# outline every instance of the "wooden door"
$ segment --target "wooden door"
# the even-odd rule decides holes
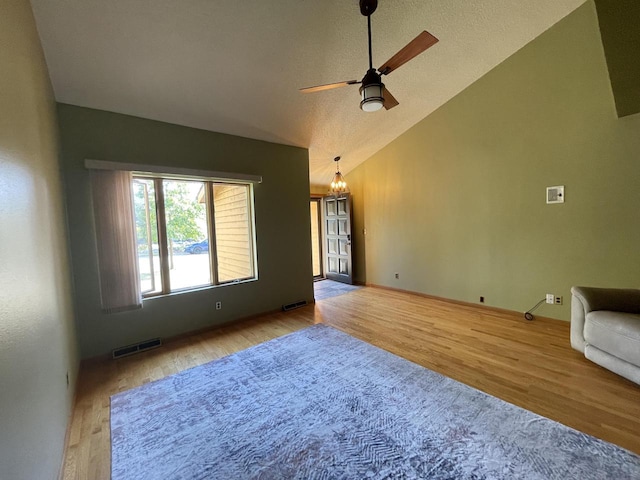
[[[326,278],[344,283],[353,284],[351,236],[351,198],[349,194],[344,194],[337,197],[329,196],[323,198],[323,217],[324,221],[323,230],[323,243],[325,255],[325,272]]]

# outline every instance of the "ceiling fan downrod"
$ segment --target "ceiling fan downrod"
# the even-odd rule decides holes
[[[373,69],[372,56],[372,44],[371,23],[371,15],[367,16],[368,28],[368,42],[369,64],[369,70]]]
[[[360,0],[360,5],[361,13],[367,17],[368,31],[368,40],[369,68],[362,80],[360,89],[361,97],[361,101],[360,106],[363,111],[368,112],[372,112],[381,109],[384,105],[384,85],[381,80],[381,77],[373,67],[372,58],[372,44],[371,21],[371,14],[377,9],[377,0]]]
[[[377,8],[378,0],[360,0],[359,4],[360,6],[360,10],[362,15],[367,17],[368,29],[368,42],[369,64],[369,70],[373,69],[372,56],[372,45],[371,22],[371,16]]]

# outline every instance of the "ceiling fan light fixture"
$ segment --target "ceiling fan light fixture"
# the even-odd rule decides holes
[[[380,110],[384,105],[384,85],[381,81],[380,75],[378,75],[374,69],[370,69],[362,80],[362,86],[360,87],[360,91],[362,99],[360,103],[360,108],[366,112],[374,112]]]
[[[382,95],[384,86],[381,84],[377,85],[370,85],[366,87],[361,87],[361,91],[362,99],[360,103],[360,107],[363,111],[368,112],[374,112],[379,110],[383,107],[384,103],[384,99]]]

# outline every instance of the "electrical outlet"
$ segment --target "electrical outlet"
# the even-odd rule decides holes
[[[399,273],[395,273],[395,279],[399,279]]]
[[[549,304],[554,304],[555,302],[555,295],[551,293],[552,294],[547,293],[549,294],[546,294],[546,303]]]
[[[479,298],[480,303],[484,303],[485,299],[484,296],[480,296],[480,300]]]
[[[70,384],[69,374],[67,371],[66,376],[66,382],[67,388],[68,388]]]
[[[220,301],[216,302],[215,306],[216,310],[221,310],[222,308],[222,303],[223,302]]]
[[[563,303],[563,297],[561,296],[555,296],[555,304],[558,305],[562,305]]]

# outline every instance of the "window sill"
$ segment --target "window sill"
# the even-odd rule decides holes
[[[237,281],[233,281],[220,284],[216,285],[209,285],[181,290],[172,292],[165,294],[157,294],[143,297],[143,302],[163,298],[192,293],[221,288],[240,285],[250,283],[258,280],[257,276],[253,278]]]

